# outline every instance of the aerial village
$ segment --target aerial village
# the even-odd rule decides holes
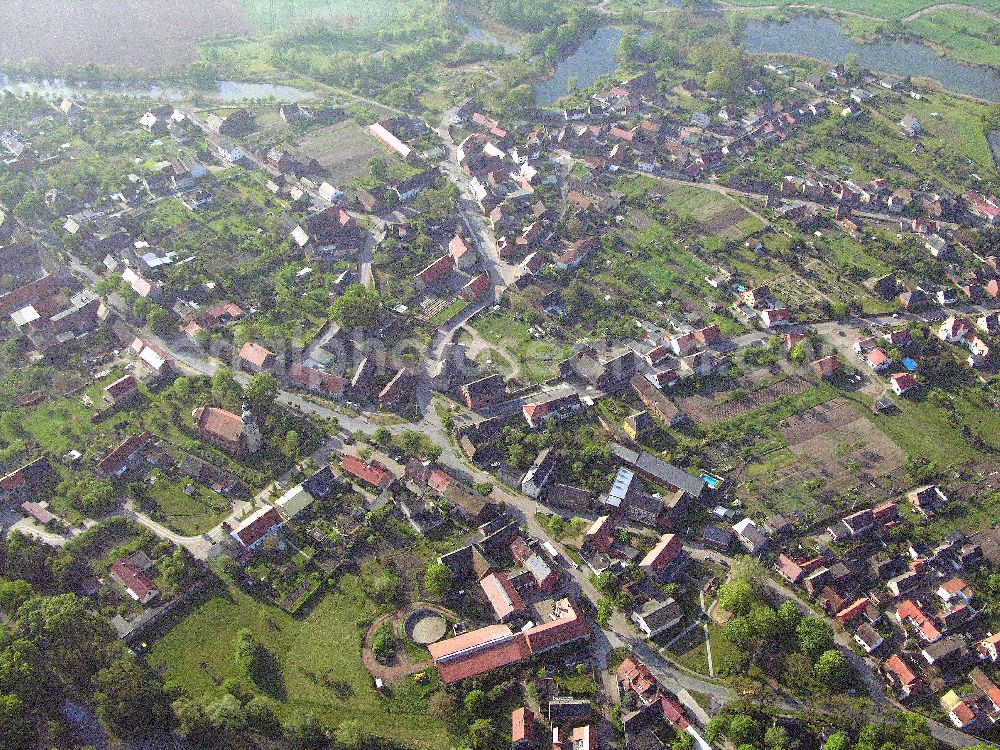
[[[392,739],[431,725],[438,742],[459,715],[472,748],[833,748],[877,712],[877,747],[962,747],[1000,736],[1000,517],[998,376],[1000,197],[958,159],[947,175],[921,169],[941,153],[925,90],[907,81],[817,64],[757,63],[728,94],[660,73],[638,48],[622,75],[527,115],[502,117],[471,95],[434,120],[353,99],[224,107],[5,98],[0,106],[0,305],[2,580],[79,596],[171,689],[178,736],[196,748],[221,736],[210,711],[234,667],[193,634],[239,640],[278,663],[283,688],[267,694],[285,723],[296,717],[288,695],[330,694],[341,719],[357,701],[388,706],[383,727],[329,726],[344,748],[349,729]],[[892,149],[885,175],[846,177],[795,145],[870,131]],[[290,635],[355,607],[321,654]],[[255,699],[231,690],[245,732]],[[296,653],[298,673],[282,662],[282,648]],[[326,652],[341,649],[354,661],[347,668]],[[2,599],[2,620],[18,616]]]

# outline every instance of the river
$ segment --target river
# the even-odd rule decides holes
[[[590,86],[602,76],[613,74],[617,67],[615,52],[618,44],[624,34],[622,29],[612,26],[603,26],[598,29],[594,35],[580,44],[574,52],[558,63],[552,75],[544,80],[536,83],[533,89],[536,102],[540,105],[550,105],[566,94],[569,80],[575,76],[580,89]]]
[[[273,84],[230,81],[217,81],[214,88],[198,89],[175,86],[162,86],[149,83],[108,81],[99,83],[77,82],[64,79],[19,77],[0,74],[0,92],[9,92],[20,95],[37,95],[48,98],[83,97],[106,94],[139,98],[147,98],[168,102],[179,102],[187,100],[196,94],[216,99],[224,103],[235,103],[259,99],[271,99],[285,103],[303,102],[316,98],[314,92],[289,86]]]
[[[776,53],[808,56],[829,63],[842,63],[848,54],[854,53],[863,67],[901,76],[925,77],[939,81],[947,90],[992,101],[1000,101],[1000,73],[992,69],[965,65],[938,55],[929,47],[919,43],[901,41],[894,39],[881,39],[875,42],[860,44],[851,39],[835,21],[828,18],[809,16],[798,16],[786,23],[766,22],[751,22],[746,26],[745,47],[751,53]]]

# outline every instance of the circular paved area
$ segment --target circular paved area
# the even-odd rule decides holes
[[[446,633],[447,627],[447,620],[440,613],[427,609],[421,609],[408,614],[404,624],[404,631],[409,638],[419,645],[429,645],[442,639]]]

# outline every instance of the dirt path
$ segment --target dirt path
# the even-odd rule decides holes
[[[401,658],[397,655],[395,663],[388,665],[382,664],[376,660],[372,652],[371,643],[379,626],[388,620],[392,620],[402,615],[407,610],[402,610],[382,616],[375,620],[366,634],[362,649],[362,662],[374,678],[379,678],[387,683],[396,682],[412,674],[433,668],[433,660],[427,660],[419,662],[409,661],[404,654]]]
[[[406,615],[418,609],[429,609],[453,620],[460,619],[456,613],[442,606],[425,602],[417,602],[408,606],[377,618],[368,629],[362,644],[362,662],[374,678],[379,678],[388,683],[396,682],[410,675],[434,668],[434,661],[429,659],[417,662],[410,660],[405,653],[397,653],[393,664],[387,665],[378,662],[373,655],[371,645],[374,636],[380,625],[387,621],[392,621],[395,634],[400,639],[407,637],[401,630],[402,623]]]
[[[719,0],[718,5],[728,11],[741,12],[749,12],[765,10],[809,10],[822,11],[835,15],[839,14],[875,22],[883,22],[893,20],[857,11],[853,11],[832,7],[817,3],[813,4],[802,3],[790,4],[745,5],[725,0]],[[1000,22],[1000,14],[990,12],[986,10],[961,3],[939,3],[922,9],[901,19],[900,23],[909,23],[923,16],[942,10],[964,11],[990,20]],[[602,0],[596,7],[598,11],[614,15],[617,11],[609,10],[608,6],[614,0]],[[675,9],[672,5],[646,11],[652,13],[663,13]]]
[[[995,21],[1000,21],[1000,14],[992,13],[986,10],[959,3],[943,3],[930,6],[903,18],[902,22],[907,23],[917,19],[922,16],[942,10],[957,10],[966,12]]]

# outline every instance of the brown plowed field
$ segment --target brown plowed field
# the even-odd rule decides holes
[[[158,70],[191,62],[196,58],[198,41],[211,36],[255,34],[254,26],[239,0],[15,0],[0,4],[0,59],[20,63],[34,61],[50,69],[92,62],[109,66]]]

